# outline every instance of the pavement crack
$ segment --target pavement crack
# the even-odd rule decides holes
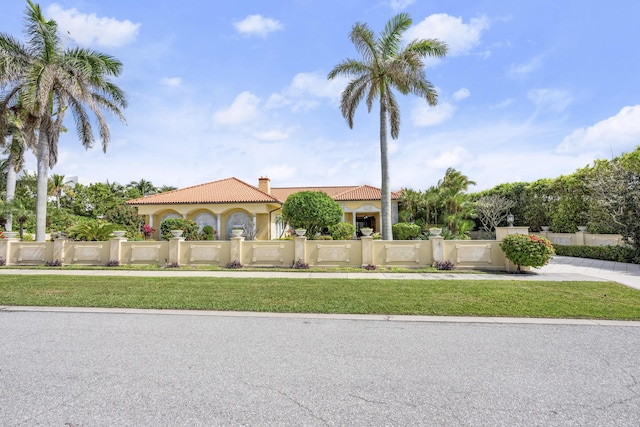
[[[252,386],[258,388],[263,388],[277,393],[283,396],[305,411],[311,416],[321,422],[325,425],[330,425],[326,420],[319,416],[314,413],[312,409],[306,406],[291,396],[287,393],[277,388],[265,385],[261,385],[251,384],[244,382],[247,385]]]
[[[375,400],[368,399],[362,396],[357,395],[353,394],[349,394],[348,396],[358,399],[362,400],[368,403],[381,404],[386,404],[387,402]]]

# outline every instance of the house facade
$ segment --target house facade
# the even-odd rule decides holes
[[[244,237],[249,240],[270,240],[282,237],[286,226],[281,220],[282,206],[289,195],[302,191],[316,191],[326,193],[340,204],[343,211],[343,221],[352,223],[358,230],[363,227],[372,227],[376,232],[380,230],[381,189],[367,185],[353,186],[298,187],[271,187],[270,179],[265,177],[259,178],[258,186],[254,186],[233,177],[163,193],[155,194],[128,201],[127,204],[138,208],[139,214],[145,216],[146,222],[156,230],[154,237],[158,238],[161,222],[169,218],[182,218],[195,220],[201,230],[206,225],[212,226],[220,240],[229,240],[233,227],[243,227]],[[392,200],[392,223],[398,223],[398,208],[399,192],[393,192],[391,196]]]

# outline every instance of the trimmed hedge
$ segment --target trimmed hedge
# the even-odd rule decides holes
[[[419,236],[421,232],[421,228],[419,225],[411,223],[397,223],[392,226],[392,234],[394,240],[411,240],[415,239]]]
[[[565,245],[559,245],[555,244],[553,245],[557,255],[564,256],[587,258],[628,263],[632,263],[636,254],[634,248],[627,246],[618,246],[614,245],[600,246],[587,246]]]

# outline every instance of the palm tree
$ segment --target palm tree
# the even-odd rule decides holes
[[[20,240],[24,238],[24,226],[25,222],[29,220],[33,215],[32,211],[28,210],[21,201],[15,201],[13,208],[13,215],[19,225]]]
[[[400,113],[396,98],[392,90],[395,89],[404,95],[412,93],[426,99],[429,105],[437,105],[437,94],[433,84],[426,79],[423,58],[428,56],[439,57],[446,55],[447,47],[445,43],[434,39],[424,39],[414,40],[401,48],[402,35],[408,29],[412,22],[408,14],[401,13],[390,19],[379,38],[363,23],[355,23],[349,36],[363,60],[347,59],[341,62],[329,73],[328,78],[333,79],[339,76],[352,78],[341,95],[341,111],[350,128],[353,128],[353,118],[360,101],[366,97],[366,105],[370,113],[375,99],[379,99],[380,111],[380,144],[382,181],[381,186],[381,230],[383,240],[392,240],[391,219],[391,205],[387,137],[387,128],[390,127],[392,139],[398,139],[400,124]]]
[[[17,181],[17,174],[23,169],[25,162],[24,155],[27,143],[29,139],[25,132],[24,119],[26,113],[19,105],[10,109],[5,110],[4,114],[0,121],[4,120],[0,126],[6,134],[6,138],[0,139],[0,143],[4,144],[4,153],[8,156],[2,170],[6,169],[6,184],[5,201],[10,202],[14,199]],[[7,230],[11,230],[13,218],[9,213],[6,224]]]
[[[78,137],[86,148],[92,147],[95,141],[89,113],[93,113],[99,125],[99,133],[103,151],[106,151],[110,138],[109,128],[103,114],[102,109],[109,111],[124,122],[121,109],[127,107],[124,92],[110,81],[110,77],[118,77],[123,66],[116,58],[88,49],[63,47],[56,21],[45,19],[39,6],[27,0],[25,31],[28,41],[26,45],[7,34],[0,34],[0,86],[9,88],[0,102],[0,117],[2,110],[17,104],[19,99],[30,118],[27,129],[29,135],[34,135],[37,128],[37,141],[35,145],[38,179],[36,209],[36,241],[45,241],[48,171],[57,161],[57,145],[65,114],[69,109],[74,116]]]
[[[56,207],[60,210],[60,200],[64,190],[68,188],[68,184],[73,182],[65,179],[65,175],[54,174],[49,178],[48,187],[48,196],[56,196]]]
[[[173,186],[166,185],[162,185],[161,187],[157,189],[157,192],[160,193],[172,191],[177,190],[177,187]]]
[[[462,237],[472,226],[468,220],[473,214],[473,206],[469,199],[467,194],[465,193],[470,185],[475,185],[476,183],[460,172],[453,168],[448,168],[443,179],[439,180],[437,187],[441,201],[444,207],[445,221],[453,234]]]
[[[133,189],[138,191],[141,196],[145,196],[157,193],[158,190],[151,182],[144,179],[140,179],[139,181],[131,181],[128,185],[127,183],[127,188]]]

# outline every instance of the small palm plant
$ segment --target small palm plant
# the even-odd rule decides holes
[[[86,221],[81,222],[70,227],[68,231],[69,237],[75,240],[86,241],[104,241],[109,240],[113,233],[119,226],[115,224],[95,219],[91,219]]]

